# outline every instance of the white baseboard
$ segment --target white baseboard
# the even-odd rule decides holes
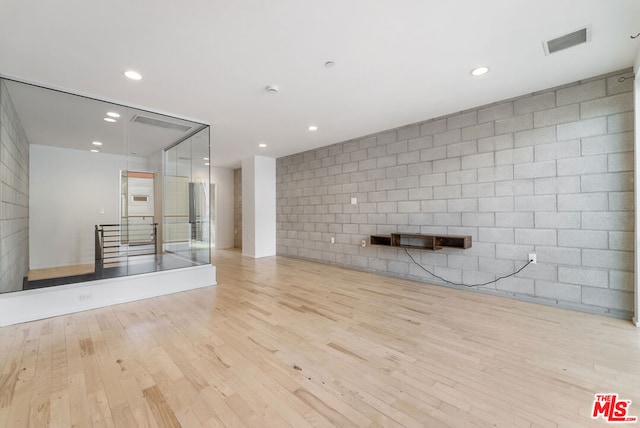
[[[0,326],[4,326],[62,315],[122,303],[209,286],[216,285],[216,267],[211,265],[193,267],[115,278],[93,281],[8,293],[0,295]]]

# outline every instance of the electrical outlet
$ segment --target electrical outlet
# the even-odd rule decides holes
[[[331,237],[330,239],[330,243],[333,244],[335,244],[335,237]]]
[[[361,241],[361,245],[364,249],[366,246],[366,240],[364,239],[362,240]]]
[[[531,264],[536,264],[537,262],[537,257],[536,253],[529,253],[529,262],[531,262]]]

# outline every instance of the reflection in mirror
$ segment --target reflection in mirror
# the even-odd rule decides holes
[[[201,161],[209,156],[209,127],[202,124],[0,78],[0,172],[3,180],[0,189],[0,293],[180,268],[210,263],[209,230],[209,168]]]

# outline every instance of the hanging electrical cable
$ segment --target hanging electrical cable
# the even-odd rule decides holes
[[[516,275],[533,262],[530,260],[523,266],[516,271],[510,274],[503,276],[499,277],[494,280],[476,284],[467,284],[450,281],[432,272],[426,268],[416,261],[406,248],[403,249],[407,255],[412,261],[415,264],[423,270],[432,276],[446,283],[454,285],[468,287],[470,288],[483,286],[495,283],[500,280],[508,278]]]

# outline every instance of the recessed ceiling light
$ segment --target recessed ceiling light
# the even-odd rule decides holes
[[[471,70],[471,75],[474,76],[480,76],[486,74],[489,70],[489,68],[485,66],[480,66]]]
[[[209,158],[208,157],[204,157],[203,160],[208,161],[209,161]]]
[[[269,85],[265,88],[268,93],[274,94],[280,91],[278,85],[274,84],[270,84],[272,85]]]
[[[208,163],[204,163],[205,166],[209,166],[211,164],[207,162]]]
[[[258,146],[261,148],[266,148],[267,146],[268,145],[264,143],[260,143]]]
[[[103,143],[98,141],[94,141],[91,143],[95,146],[101,146],[102,144]]]
[[[108,118],[104,118],[104,121],[112,123],[117,121],[116,120],[112,118],[106,117]]]
[[[114,118],[119,118],[120,116],[120,114],[116,112],[107,112],[107,116]]]
[[[141,80],[142,77],[141,74],[133,70],[129,70],[124,73],[126,77],[132,80]]]
[[[331,61],[328,61],[324,63],[325,67],[331,68],[331,67],[335,66],[335,62]]]
[[[99,153],[99,150],[95,149],[91,149],[90,152],[95,153]]]
[[[310,125],[308,128],[309,131],[317,131],[318,129],[318,127],[314,125]]]

